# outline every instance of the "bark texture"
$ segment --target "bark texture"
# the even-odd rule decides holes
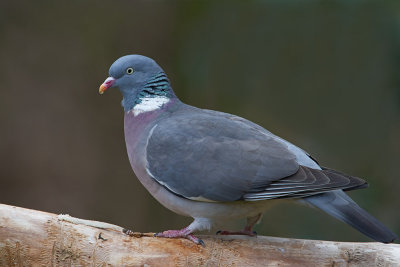
[[[0,266],[400,266],[400,245],[396,244],[336,242],[326,241],[291,239],[260,236],[256,238],[235,236],[201,236],[206,246],[198,246],[185,239],[168,239],[152,237],[152,233],[144,234],[137,233],[133,236],[128,236],[122,233],[122,228],[108,224],[104,224],[38,211],[0,204]]]

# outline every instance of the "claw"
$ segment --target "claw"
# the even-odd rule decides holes
[[[199,243],[202,247],[206,247],[205,246],[204,240],[203,242],[201,239],[198,239]]]
[[[133,231],[129,229],[125,229],[124,227],[123,232],[123,233],[129,236],[132,236],[133,235]]]
[[[191,234],[188,235],[184,238],[186,238],[190,240],[196,244],[205,247],[205,243],[199,238],[198,238]]]

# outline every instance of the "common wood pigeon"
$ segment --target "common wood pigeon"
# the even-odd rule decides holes
[[[238,232],[220,231],[219,234],[235,234],[254,235],[252,228],[260,219],[263,212],[272,204],[285,198],[310,204],[347,223],[371,238],[388,244],[398,237],[394,233],[356,204],[344,191],[368,187],[367,183],[362,179],[320,166],[308,153],[256,124],[241,117],[221,112],[196,108],[180,101],[174,93],[163,69],[152,59],[139,55],[127,55],[116,60],[109,69],[109,76],[99,88],[100,95],[110,88],[118,88],[123,96],[125,140],[130,163],[137,177],[147,190],[165,207],[179,214],[192,217],[194,221],[184,229],[164,231],[156,234],[157,237],[186,238],[198,244],[205,244],[201,240],[193,235],[194,232],[208,229],[217,224],[239,218],[247,218],[247,223],[244,229]]]

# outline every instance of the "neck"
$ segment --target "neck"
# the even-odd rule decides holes
[[[168,79],[165,73],[161,72],[149,79],[143,87],[134,95],[134,90],[130,90],[129,93],[124,94],[122,105],[125,111],[127,112],[131,110],[133,111],[135,115],[141,113],[151,111],[160,108],[165,104],[172,98],[176,98],[171,87]]]

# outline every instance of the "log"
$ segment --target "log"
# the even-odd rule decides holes
[[[169,239],[153,237],[152,233],[134,233],[132,237],[122,233],[122,228],[114,225],[74,218],[66,215],[59,215],[7,205],[0,204],[0,266],[400,266],[400,245],[396,244],[336,242],[328,241],[292,239],[261,236],[256,237],[234,236],[201,236],[206,245],[204,247],[197,245],[186,239]]]

